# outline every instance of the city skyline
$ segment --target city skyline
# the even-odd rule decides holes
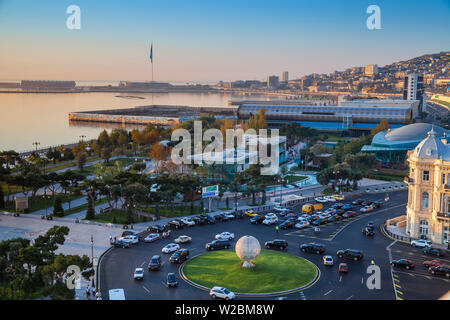
[[[177,2],[174,6],[156,2],[133,1],[128,4],[84,1],[70,2],[43,1],[39,2],[2,0],[0,4],[0,36],[8,45],[0,51],[1,80],[42,79],[101,81],[118,81],[122,80],[151,81],[150,45],[153,40],[155,63],[155,81],[186,82],[209,82],[249,79],[263,80],[269,75],[280,75],[287,70],[291,79],[314,73],[327,73],[352,67],[373,64],[381,66],[425,54],[448,51],[450,36],[446,30],[446,22],[450,16],[450,7],[447,1],[437,1],[432,4],[416,1],[378,2],[381,12],[381,30],[368,30],[366,26],[368,1],[350,1],[344,4],[327,1],[312,3],[304,1],[284,1],[283,5],[272,8],[265,2],[239,4],[234,1],[219,4],[200,1],[195,3]],[[67,8],[72,3],[81,8],[81,30],[70,30],[66,28]]]

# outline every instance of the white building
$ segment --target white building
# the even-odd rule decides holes
[[[373,64],[365,67],[364,71],[365,75],[370,76],[376,76],[374,75],[378,74],[378,66],[377,64]]]
[[[426,112],[426,96],[424,90],[424,79],[423,75],[421,75],[414,73],[412,73],[407,76],[405,76],[404,80],[403,99],[411,101],[412,100],[417,100],[420,102],[419,107],[419,111]]]

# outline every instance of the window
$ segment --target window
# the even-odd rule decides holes
[[[446,174],[442,173],[442,179],[441,184],[444,185],[445,183],[445,175]]]
[[[423,181],[429,181],[429,171],[424,171],[423,174]]]
[[[419,232],[421,240],[422,239],[427,239],[428,237],[428,221],[424,220],[420,220]]]
[[[425,191],[422,195],[422,210],[424,210],[428,209],[429,205],[429,194],[426,192]]]

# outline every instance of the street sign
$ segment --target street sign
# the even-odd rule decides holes
[[[219,186],[217,185],[213,185],[215,186],[211,186],[203,187],[202,190],[202,198],[207,198],[217,196],[219,195]]]

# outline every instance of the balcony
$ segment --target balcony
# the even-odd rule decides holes
[[[450,185],[446,184],[445,183],[444,188],[446,191],[450,191]]]
[[[409,177],[405,177],[404,180],[405,183],[410,184],[414,184],[414,178]]]
[[[437,215],[438,220],[442,220],[441,219],[443,220],[450,221],[450,213],[442,212],[438,212]]]

